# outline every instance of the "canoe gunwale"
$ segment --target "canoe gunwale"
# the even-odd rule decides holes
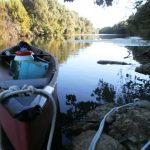
[[[49,56],[49,60],[50,60],[52,64],[51,68],[52,67],[46,74],[45,77],[41,78],[33,79],[27,79],[17,80],[7,79],[5,80],[1,79],[0,83],[0,87],[6,89],[8,89],[10,86],[15,84],[16,82],[19,87],[20,87],[24,85],[25,84],[34,85],[32,86],[39,87],[43,87],[43,88],[47,85],[49,85],[53,87],[55,87],[58,74],[58,62],[56,58],[49,53],[38,48],[34,46],[31,46],[31,50],[37,55],[39,56],[37,57],[40,57],[40,53],[41,55],[42,57],[44,55]],[[12,53],[12,50],[13,52],[16,46],[13,46],[13,47],[5,49],[4,51],[0,52],[0,59],[3,59],[3,55],[4,55],[4,59],[6,56],[4,54],[4,53],[8,52],[8,51]],[[41,54],[41,51],[43,53]]]
[[[35,88],[44,89],[42,90],[46,89],[47,86],[51,86],[52,87],[56,90],[56,82],[58,74],[58,62],[56,58],[50,54],[46,52],[41,49],[37,48],[33,46],[31,46],[31,51],[32,49],[34,53],[39,55],[38,57],[40,57],[41,56],[38,54],[42,53],[42,57],[44,55],[48,56],[50,64],[47,72],[43,78],[29,79],[22,79],[16,80],[12,79],[8,80],[0,80],[0,87],[4,89],[9,89],[10,86],[15,85],[19,87],[21,89],[25,84],[29,86],[30,85],[34,86]],[[36,101],[35,99],[39,98],[39,103],[43,101],[43,106],[41,106],[37,102],[37,105],[34,105],[33,108],[37,109],[36,108],[38,105],[38,107],[40,106],[40,110],[47,102],[41,97],[43,96],[39,97],[39,95],[35,95],[34,98],[29,98],[30,103],[23,105],[19,102],[22,100],[17,100],[17,97],[13,97],[13,103],[5,103],[4,107],[9,111],[12,116],[15,116],[18,112],[18,111],[22,112],[24,110],[23,106],[26,107],[32,108],[33,107],[29,105],[32,105],[32,102]],[[6,49],[0,53],[0,58],[3,58],[2,55],[5,54],[6,51],[9,51],[11,54],[13,50],[14,51],[15,46],[12,47],[7,49]],[[19,104],[22,108],[22,110],[19,110],[15,107],[18,106],[19,106]],[[11,108],[11,105],[14,105],[14,108]],[[20,99],[24,99],[22,98],[20,97]],[[11,100],[11,99],[12,98],[8,99]],[[47,92],[49,92],[48,90]],[[15,101],[16,99],[16,103]],[[9,68],[8,69],[9,71]]]

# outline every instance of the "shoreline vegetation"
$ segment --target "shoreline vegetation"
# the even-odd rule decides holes
[[[150,39],[150,30],[149,26],[150,22],[149,16],[150,12],[150,1],[147,1],[146,3],[137,7],[137,12],[129,17],[126,21],[121,21],[121,22],[117,24],[112,27],[105,27],[101,29],[99,29],[99,33],[102,34],[125,34],[131,36],[140,36],[146,39]]]
[[[33,38],[42,37],[52,39],[52,38],[56,39],[61,38],[65,35],[71,35],[82,34],[92,33],[96,32],[91,22],[85,18],[81,17],[79,17],[77,13],[73,11],[68,10],[66,7],[58,3],[57,0],[43,0],[45,1],[37,0],[31,0],[33,1],[27,0],[0,0],[0,7],[1,11],[0,16],[0,26],[1,30],[0,33],[0,38],[3,39],[7,40],[11,39],[11,40],[15,39],[24,38]]]

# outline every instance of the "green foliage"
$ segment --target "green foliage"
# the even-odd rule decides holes
[[[113,34],[114,32],[112,28],[113,27],[105,27],[99,30],[99,34]]]
[[[0,37],[2,37],[4,33],[5,29],[5,15],[6,17],[5,5],[4,1],[0,1]]]
[[[29,14],[32,20],[31,30],[35,35],[42,36],[53,37],[57,38],[63,35],[64,34],[69,34],[69,35],[73,34],[89,33],[93,32],[93,27],[91,23],[85,19],[83,20],[80,18],[78,16],[75,12],[72,12],[68,10],[62,5],[61,5],[56,1],[58,0],[42,0],[44,1],[38,0],[31,0],[33,1],[27,0],[23,0],[23,3]],[[82,32],[84,27],[85,28],[86,28],[85,32]],[[85,21],[89,23],[81,23]],[[79,25],[83,24],[82,25],[82,26]]]
[[[76,34],[86,33],[90,33],[94,32],[92,24],[86,19],[80,18],[77,13],[69,11],[62,5],[57,2],[57,0],[4,0],[0,0],[0,6],[1,10],[0,17],[0,27],[4,26],[5,27],[8,22],[13,27],[16,32],[15,34],[22,36],[33,35],[34,37],[41,36],[52,38],[53,37],[58,38],[65,34],[69,35]],[[5,15],[6,17],[7,15],[7,19],[3,19]],[[7,32],[11,31],[13,30],[9,30]]]
[[[99,31],[100,34],[127,34],[128,33],[127,28],[127,22],[125,21],[123,21],[117,24],[112,27],[105,27],[100,30]]]
[[[6,8],[8,12],[8,13],[11,17],[13,22],[17,22],[20,23],[21,33],[19,34],[25,34],[29,33],[30,27],[30,19],[26,10],[22,4],[20,0],[8,0],[10,1],[6,1]]]
[[[150,1],[147,1],[145,4],[139,7],[138,8],[136,13],[135,14],[135,15],[130,16],[128,20],[127,21],[128,24],[127,28],[130,34],[133,35],[138,35],[146,38],[150,38],[150,18],[149,20],[150,16]]]
[[[132,35],[141,36],[148,39],[150,38],[150,7],[150,2],[149,0],[143,5],[141,5],[143,1],[141,0],[137,0],[135,4],[137,9],[137,12],[129,17],[126,21],[123,21],[117,24],[112,27],[106,27],[100,30],[99,33],[103,33],[118,34],[127,34]]]
[[[146,0],[148,1],[144,4],[142,5],[141,6],[142,0],[138,0],[136,4],[137,10],[137,12],[129,17],[126,21],[121,22],[116,25],[115,25],[112,27],[106,27],[100,30],[99,33],[115,33],[120,34],[120,33],[132,35],[141,36],[147,39],[150,39],[150,8],[150,0]]]
[[[118,34],[127,34],[128,30],[127,32],[127,22],[125,21],[123,21],[119,23],[118,24],[113,26],[113,30]]]

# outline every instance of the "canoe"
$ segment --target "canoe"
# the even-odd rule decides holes
[[[55,57],[43,50],[34,46],[30,45],[22,40],[21,42],[14,46],[6,49],[0,52],[0,103],[0,117],[1,135],[2,145],[3,149],[28,150],[40,150],[48,148],[47,143],[49,144],[50,149],[58,149],[61,143],[61,136],[59,118],[59,104],[57,94],[57,87],[56,82],[58,74],[58,63]]]

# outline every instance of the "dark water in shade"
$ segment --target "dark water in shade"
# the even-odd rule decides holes
[[[58,40],[53,40],[47,41],[43,39],[31,40],[29,38],[28,42],[34,45],[51,52],[55,56],[56,56],[60,64],[58,80],[57,79],[59,101],[60,101],[61,112],[66,112],[70,106],[66,104],[67,95],[71,95],[75,96],[75,103],[83,101],[85,102],[90,101],[103,103],[104,101],[113,102],[111,101],[120,102],[127,102],[136,97],[141,98],[150,99],[149,84],[149,75],[145,75],[141,74],[135,72],[135,67],[139,66],[141,60],[137,57],[137,53],[141,53],[142,51],[146,49],[150,46],[150,42],[146,41],[139,37],[128,37],[120,35],[94,35],[80,35],[68,38],[64,41]],[[96,64],[99,60],[122,61],[127,63],[131,63],[131,65],[106,65]],[[2,49],[11,45],[16,44],[14,43],[9,44],[7,43],[1,42],[0,47]]]

